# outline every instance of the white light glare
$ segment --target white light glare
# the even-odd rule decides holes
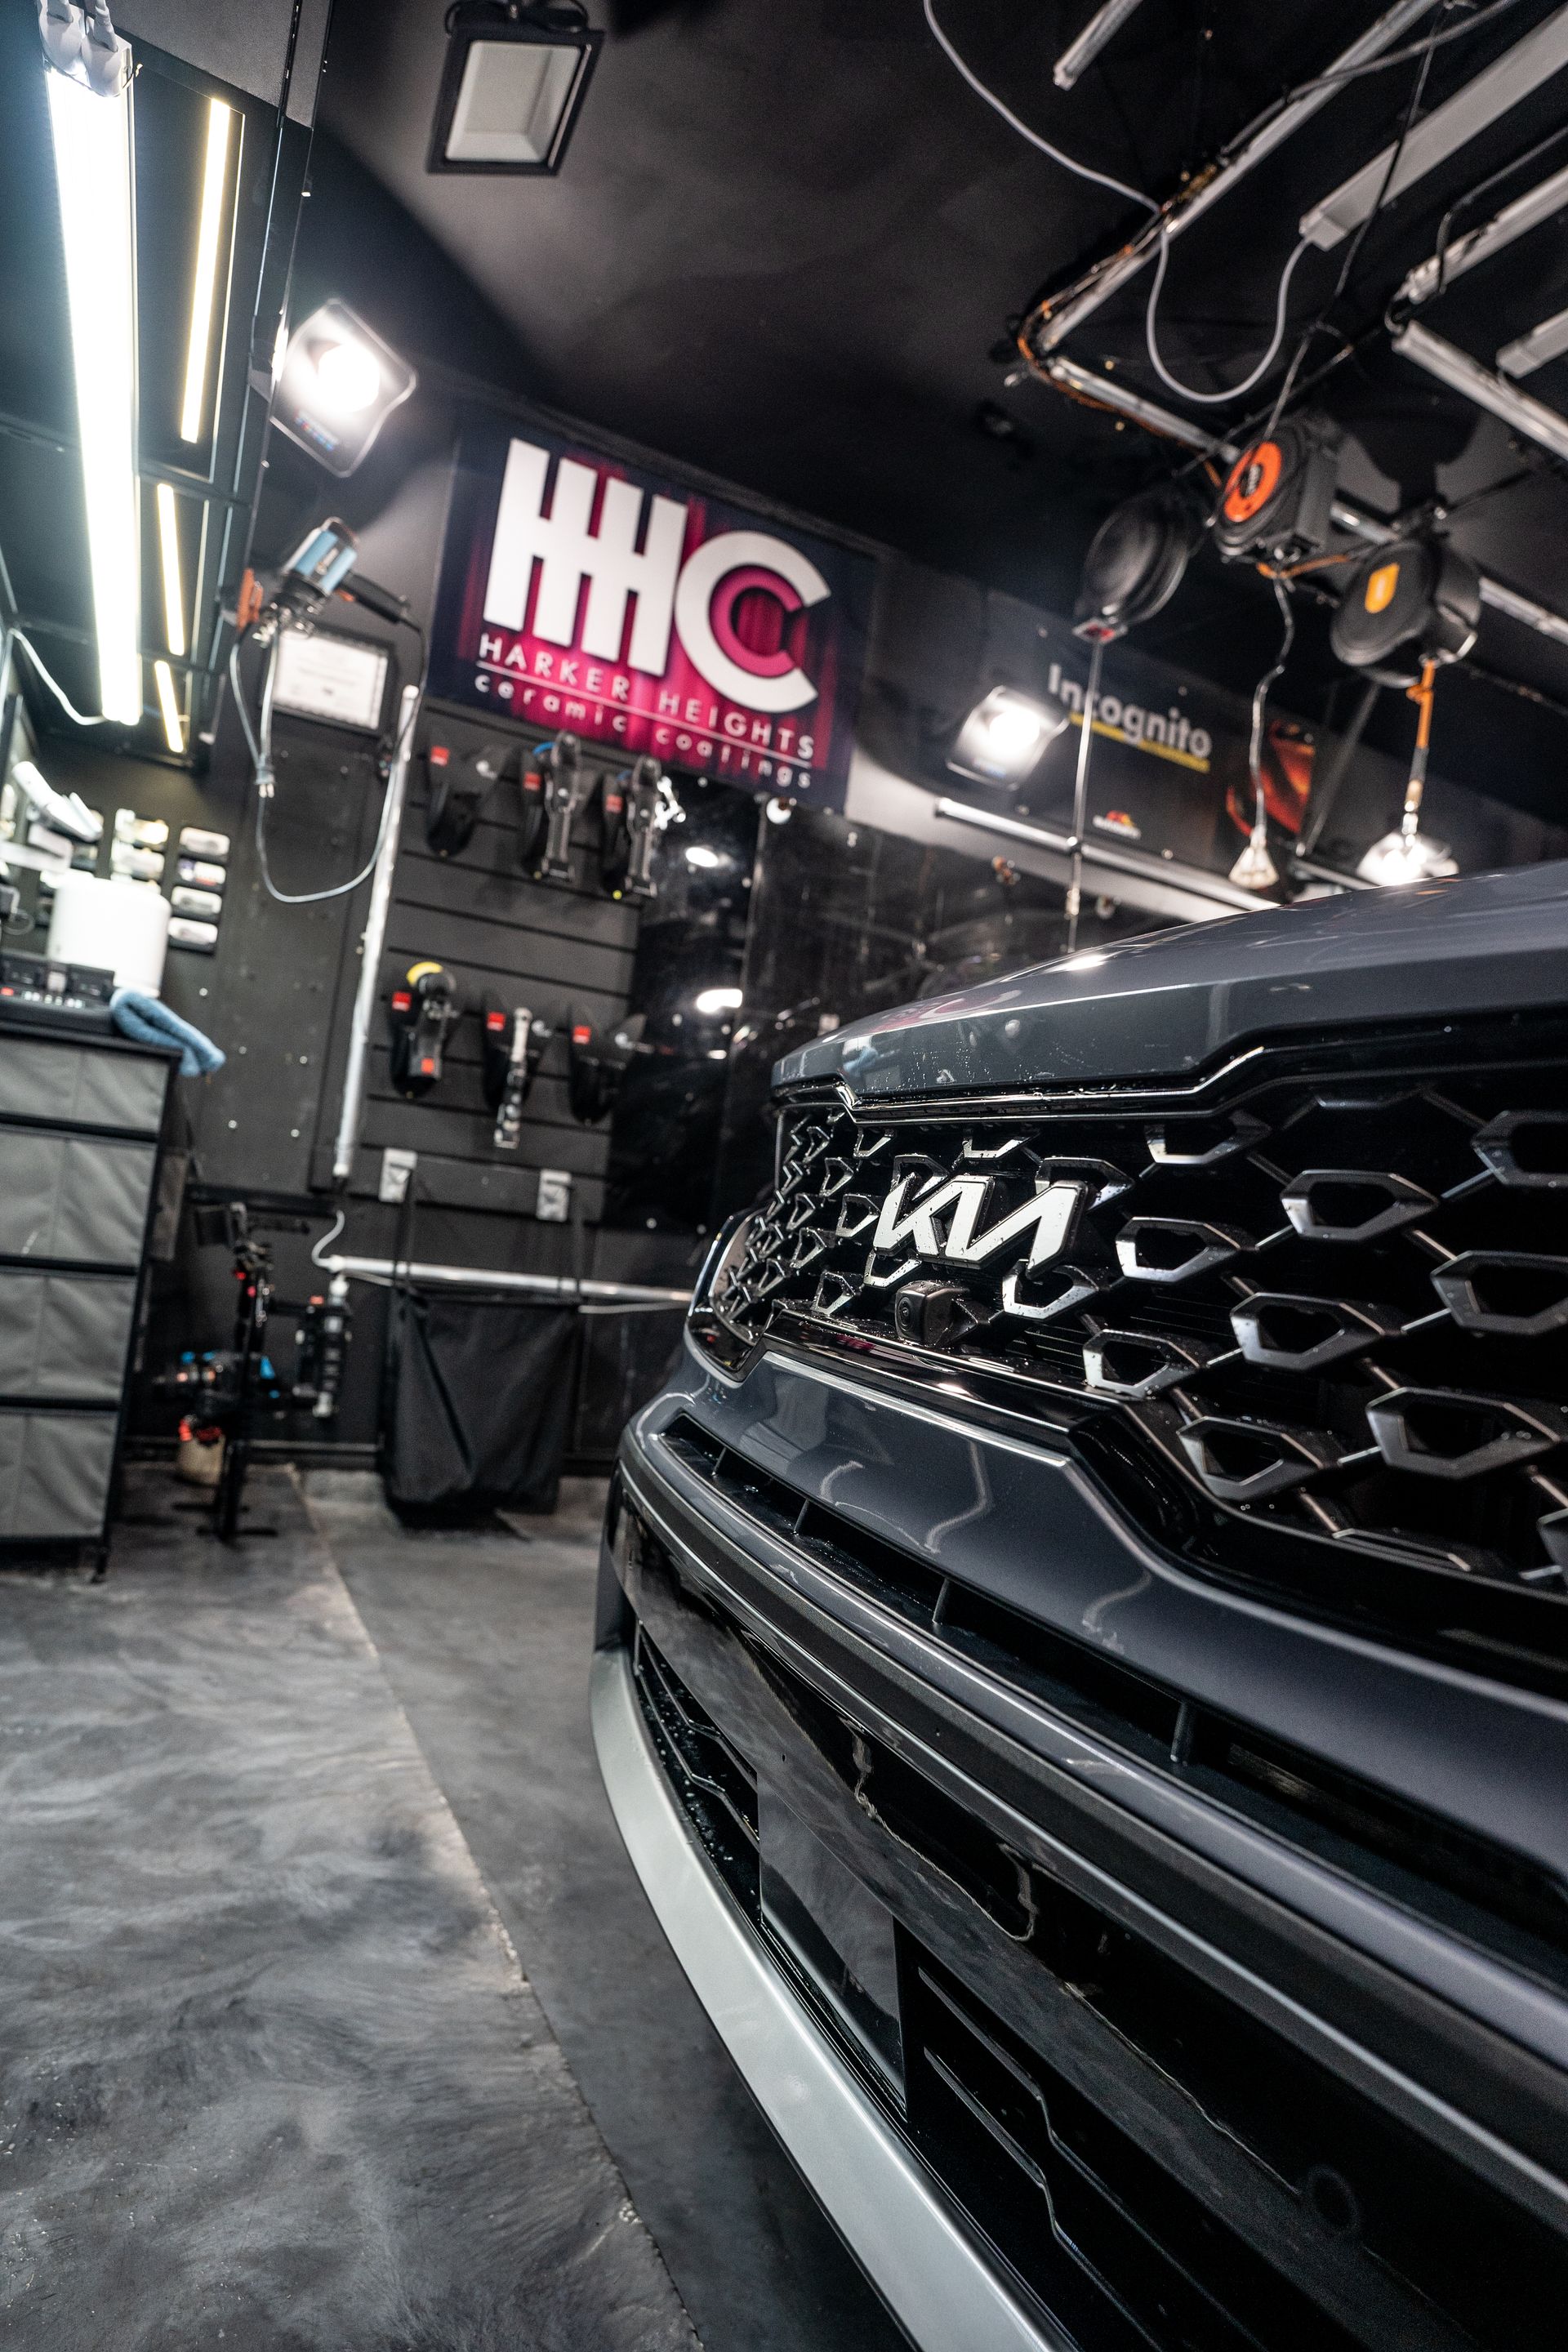
[[[153,662],[153,674],[167,746],[171,752],[180,756],[185,751],[183,722],[171,667],[168,661],[160,657]]]
[[[1021,756],[1039,741],[1044,730],[1041,716],[1020,703],[1004,703],[991,712],[984,722],[990,745],[999,758],[1009,760]]]
[[[1381,837],[1364,856],[1357,869],[1361,877],[1380,887],[1399,887],[1458,874],[1458,868],[1445,845],[1415,831],[1401,829]]]
[[[716,870],[726,862],[721,853],[705,844],[696,844],[686,848],[685,856],[688,866],[701,870]]]
[[[187,648],[176,508],[172,486],[161,482],[156,486],[155,499],[159,535],[166,642],[171,655],[183,659]]]
[[[725,1012],[739,1011],[742,1003],[742,991],[737,987],[716,987],[701,991],[694,1000],[694,1008],[699,1014],[715,1016]]]
[[[316,374],[323,400],[338,412],[356,414],[372,405],[382,391],[382,369],[372,352],[361,343],[343,341],[326,345],[315,361]]]
[[[216,100],[209,101],[196,257],[195,267],[180,431],[183,441],[194,444],[202,438],[209,357],[211,351],[229,149],[235,113]]]
[[[1011,790],[1033,772],[1047,744],[1068,728],[1068,711],[1054,694],[1039,698],[999,686],[992,688],[972,710],[958,733],[948,764],[957,772]]]
[[[142,705],[140,645],[140,558],[134,436],[135,404],[134,264],[132,227],[130,97],[99,98],[50,68],[46,71],[66,269],[101,709],[105,717],[133,726],[141,721]]]

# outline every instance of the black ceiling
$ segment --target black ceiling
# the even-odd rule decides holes
[[[926,561],[1059,608],[1070,600],[1086,538],[1110,503],[1178,462],[1169,446],[1028,382],[1008,387],[994,348],[1035,294],[1066,281],[1137,225],[1137,208],[1071,176],[1010,130],[958,78],[910,0],[622,0],[561,179],[431,177],[423,165],[444,50],[443,0],[337,0],[303,275],[355,299],[388,335]],[[1322,68],[1381,9],[1365,0],[1289,10],[1273,0],[1147,0],[1073,93],[1052,89],[1050,63],[1092,12],[1091,0],[933,0],[950,39],[1018,114],[1062,148],[1161,197],[1288,85]],[[1524,471],[1521,483],[1464,509],[1455,537],[1498,575],[1568,611],[1568,491],[1552,463],[1391,354],[1376,334],[1323,390],[1360,438],[1349,486],[1385,511],[1435,488],[1453,501]],[[1262,347],[1299,215],[1392,137],[1412,96],[1413,64],[1355,82],[1173,248],[1160,325],[1166,363],[1194,386],[1213,388],[1245,373]],[[1554,129],[1568,110],[1566,74],[1415,187],[1375,224],[1319,352],[1376,323],[1400,274],[1431,249],[1440,215],[1459,193]],[[1475,677],[1449,699],[1449,757],[1497,769],[1489,782],[1543,814],[1560,814],[1561,722]],[[1236,686],[1268,658],[1278,618],[1260,585],[1203,565],[1143,643]],[[1555,222],[1428,314],[1482,359],[1562,299],[1568,242]],[[1180,406],[1154,380],[1143,351],[1144,277],[1087,323],[1067,347],[1070,356]],[[1547,0],[1521,1],[1434,54],[1428,108],[1551,12]],[[1490,619],[1478,657],[1482,667],[1568,703],[1568,652]],[[1321,628],[1306,627],[1285,697],[1318,711],[1331,674]],[[1310,254],[1297,274],[1292,317],[1303,325],[1328,299],[1341,257]],[[1249,411],[1245,404],[1190,413],[1230,432]],[[1531,387],[1568,405],[1568,364]],[[1462,21],[1453,5],[1416,23],[1410,37]],[[1568,158],[1566,144],[1493,202]]]

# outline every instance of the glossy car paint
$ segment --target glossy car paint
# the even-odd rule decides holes
[[[1237,2001],[1560,2231],[1568,2230],[1563,2120],[1568,2002],[1558,1985],[1324,1862],[1184,1774],[1159,1769],[929,1639],[718,1494],[667,1440],[683,1414],[752,1464],[867,1531],[1110,1658],[1568,1876],[1568,1703],[1333,1626],[1192,1573],[1138,1536],[1079,1465],[1026,1417],[873,1369],[766,1340],[737,1378],[718,1370],[690,1345],[665,1392],[633,1421],[622,1446],[625,1487],[679,1565],[680,1580],[886,1736],[930,1778]],[[774,1075],[783,1091],[832,1084],[857,1100],[1009,1094],[1204,1078],[1264,1040],[1568,1005],[1568,864],[1406,891],[1359,896],[1158,937],[860,1024],[788,1055]],[[634,1605],[717,1721],[779,1733],[779,1784],[847,1862],[1026,2036],[1028,2003],[1044,1998],[1000,1937],[954,1922],[941,1888],[902,1878],[828,1791],[821,1766],[760,1695],[745,1653],[702,1614],[622,1574]],[[1189,2159],[1219,2184],[1226,2158],[1196,2132]]]
[[[1033,1089],[1185,1077],[1259,1039],[1568,1003],[1568,861],[1398,890],[1365,892],[1149,936],[847,1026],[787,1055],[774,1070],[777,1087],[837,1079],[856,1099],[963,1089]]]

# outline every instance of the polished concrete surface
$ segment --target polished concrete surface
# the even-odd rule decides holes
[[[175,2352],[220,2343],[230,2352],[672,2352],[694,2341],[677,2293],[610,2158],[342,1580],[286,1474],[254,1478],[255,1510],[279,1531],[226,1554],[178,1509],[172,1483],[139,1477],[107,1583],[9,1572],[0,1586],[0,2342],[32,2352]]]
[[[895,2352],[904,2342],[763,2122],[665,1942],[624,1853],[594,1762],[585,1706],[598,1544],[598,1495],[569,1495],[576,1514],[488,1533],[416,1535],[396,1526],[370,1478],[325,1473],[306,1479],[308,1499],[604,2137],[681,2294],[702,2342],[714,2352]]]
[[[16,1572],[0,1580],[0,2343],[29,2352],[665,2352],[700,2339],[714,2352],[893,2352],[902,2341],[762,2123],[664,1942],[620,1845],[592,1759],[585,1701],[596,1557],[595,1496],[554,1520],[461,1534],[408,1533],[388,1516],[369,1477],[256,1473],[248,1526],[276,1528],[227,1553],[203,1534],[189,1495],[160,1473],[136,1473],[107,1583]]]

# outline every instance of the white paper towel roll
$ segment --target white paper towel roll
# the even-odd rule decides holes
[[[165,960],[171,908],[158,888],[138,882],[104,880],[80,872],[62,874],[54,890],[47,951],[53,961],[114,971],[116,984],[158,996]]]

